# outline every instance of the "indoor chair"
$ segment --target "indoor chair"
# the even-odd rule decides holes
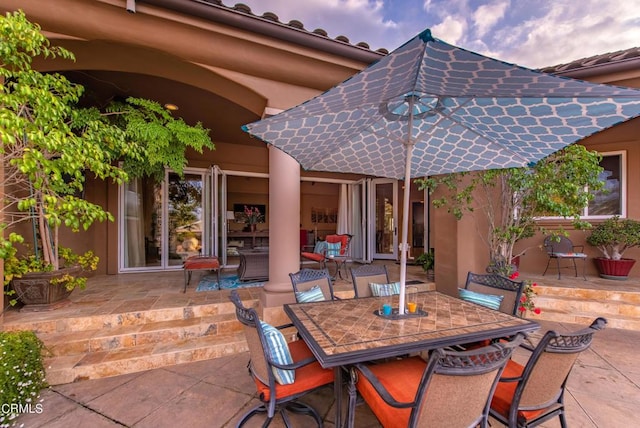
[[[582,260],[582,271],[584,280],[586,280],[585,269],[587,255],[584,252],[584,245],[573,245],[572,241],[568,238],[563,236],[547,236],[544,241],[544,246],[548,256],[548,262],[543,274],[544,277],[550,265],[552,259],[556,259],[556,265],[558,273],[558,279],[561,279],[561,268],[569,268],[573,267],[576,278],[578,277],[576,260]],[[567,266],[561,266],[561,260],[570,260],[572,265]]]
[[[334,234],[325,236],[325,241],[319,241],[314,248],[314,252],[301,251],[301,258],[314,261],[320,264],[321,269],[327,268],[327,263],[331,262],[335,263],[336,269],[336,275],[333,277],[340,276],[341,278],[341,268],[345,267],[347,261],[350,242],[352,238],[352,235],[346,234]]]
[[[479,425],[486,428],[491,397],[499,377],[514,348],[523,341],[524,335],[518,333],[512,341],[461,352],[439,349],[430,354],[427,362],[418,356],[373,364],[357,364],[351,368],[351,377],[349,385],[349,427],[353,427],[357,391],[384,427],[469,427]]]
[[[286,427],[292,427],[287,411],[313,416],[318,427],[322,427],[322,418],[313,407],[298,400],[303,396],[323,386],[331,385],[335,379],[333,369],[323,369],[302,339],[288,344],[279,330],[283,328],[292,327],[292,324],[274,327],[262,322],[253,308],[244,307],[237,290],[232,290],[230,298],[235,306],[237,319],[243,326],[250,355],[249,371],[255,382],[259,399],[261,403],[250,410],[237,422],[237,427],[242,427],[249,419],[257,414],[266,413],[266,419],[262,426],[268,427],[276,413],[280,414]],[[295,375],[290,374],[294,371]]]
[[[301,303],[313,301],[330,300],[334,300],[338,299],[334,294],[332,280],[327,269],[320,269],[322,270],[304,268],[297,272],[289,274],[297,302]]]
[[[350,269],[355,296],[356,298],[369,297],[373,295],[369,283],[376,283],[387,284],[390,282],[386,265],[374,264],[366,264],[358,267]]]
[[[524,344],[520,346],[532,352],[524,367],[514,361],[509,361],[498,384],[491,404],[490,415],[502,423],[511,427],[528,427],[538,425],[558,415],[562,427],[566,427],[563,398],[567,379],[579,354],[589,348],[595,332],[604,328],[607,322],[605,318],[597,318],[588,328],[572,333],[558,333],[550,330],[545,334],[535,348]]]

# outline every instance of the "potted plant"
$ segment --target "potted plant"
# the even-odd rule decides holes
[[[111,103],[103,110],[93,107],[80,107],[84,88],[71,82],[61,74],[37,72],[31,68],[34,58],[50,58],[73,59],[72,53],[60,47],[51,46],[36,24],[29,22],[23,13],[19,11],[0,16],[0,46],[0,78],[5,82],[0,88],[0,155],[3,165],[0,183],[3,199],[0,205],[0,256],[5,262],[5,283],[32,272],[55,277],[53,288],[64,288],[58,292],[19,292],[14,296],[21,298],[34,293],[64,299],[66,292],[85,283],[84,272],[97,267],[97,259],[91,252],[79,255],[60,246],[60,228],[65,227],[74,232],[87,229],[96,221],[114,220],[113,215],[100,206],[82,197],[87,178],[112,181],[118,184],[139,176],[162,177],[166,167],[182,175],[186,163],[185,154],[187,146],[201,153],[204,147],[214,149],[207,130],[199,125],[189,126],[155,102],[136,98]],[[27,230],[34,240],[27,248],[20,247]]]
[[[624,252],[630,248],[640,246],[640,221],[629,219],[620,219],[618,215],[606,220],[594,227],[591,233],[587,238],[587,243],[597,248],[602,252],[603,257],[594,258],[602,278],[611,279],[623,280],[628,278],[628,275],[635,262],[635,259],[623,258]]]
[[[420,265],[425,273],[429,274],[430,271],[433,271],[435,262],[435,256],[434,251],[431,247],[428,251],[421,254],[415,259],[415,264]]]

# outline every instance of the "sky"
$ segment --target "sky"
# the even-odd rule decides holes
[[[425,29],[430,28],[433,36],[448,43],[497,59],[530,68],[539,68],[567,63],[583,58],[640,46],[640,0],[239,0],[251,8],[252,13],[259,16],[268,11],[276,14],[281,22],[286,23],[294,19],[302,22],[308,32],[320,27],[326,31],[329,37],[346,36],[352,44],[365,41],[372,50],[383,48],[392,51]],[[236,4],[223,0],[226,7]]]

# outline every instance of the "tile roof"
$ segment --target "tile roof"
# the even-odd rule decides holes
[[[248,5],[241,3],[237,3],[233,6],[227,6],[223,4],[221,0],[205,0],[203,2],[212,4],[256,18],[266,20],[271,22],[289,27],[296,30],[303,31],[332,40],[375,52],[370,48],[369,44],[363,41],[353,44],[350,41],[346,36],[340,35],[332,39],[328,36],[327,31],[321,28],[317,28],[312,31],[304,28],[304,24],[298,20],[292,20],[287,23],[281,22],[276,14],[268,11],[259,16],[253,13]],[[374,51],[383,54],[389,54],[388,50],[384,48],[380,48]]]
[[[575,70],[584,69],[598,66],[611,65],[627,61],[640,59],[640,47],[634,47],[628,49],[602,54],[580,59],[578,59],[568,63],[545,67],[541,68],[540,71],[553,74],[568,72]]]

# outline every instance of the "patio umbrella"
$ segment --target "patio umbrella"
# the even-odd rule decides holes
[[[640,115],[640,90],[592,83],[546,74],[490,58],[446,43],[433,37],[428,29],[393,52],[323,94],[272,117],[243,126],[243,130],[284,151],[294,158],[307,170],[355,173],[405,180],[400,269],[400,313],[404,312],[410,178],[457,172],[528,166],[580,139],[621,122]]]

